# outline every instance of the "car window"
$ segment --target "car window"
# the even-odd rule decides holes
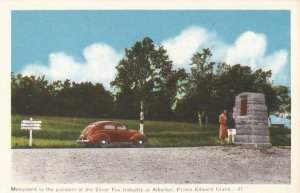
[[[107,130],[111,130],[115,129],[115,125],[113,124],[105,124],[103,128]]]
[[[126,130],[127,129],[125,125],[119,124],[117,126],[118,131],[119,130]]]

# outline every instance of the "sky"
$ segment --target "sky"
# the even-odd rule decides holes
[[[184,68],[189,71],[190,66],[188,65],[193,54],[205,48],[211,48],[213,56],[213,60],[228,63],[232,65],[238,63],[251,66],[253,70],[259,69],[272,70],[274,83],[283,85],[290,86],[290,11],[278,10],[254,10],[248,11],[228,10],[224,11],[218,10],[146,10],[102,10],[100,11],[13,11],[12,16],[12,72],[27,75],[45,75],[48,80],[63,80],[67,78],[79,82],[83,81],[100,82],[109,90],[110,84],[116,74],[115,67],[123,55],[125,48],[131,48],[136,41],[140,41],[147,36],[154,40],[156,46],[164,46],[175,68]]]

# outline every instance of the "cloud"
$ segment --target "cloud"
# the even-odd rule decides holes
[[[203,28],[197,27],[189,27],[189,28],[181,32],[178,36],[171,38],[168,39],[162,42],[162,44],[167,51],[169,56],[173,61],[175,67],[181,67],[192,62],[189,60],[192,58],[193,54],[210,39],[207,30]]]
[[[287,84],[287,77],[281,73],[287,65],[288,57],[288,50],[278,50],[268,55],[266,52],[268,44],[266,35],[249,31],[242,33],[231,45],[222,39],[222,36],[213,31],[210,31],[204,28],[197,26],[192,26],[184,30],[177,35],[164,41],[161,43],[167,50],[167,52],[173,62],[176,68],[182,67],[189,71],[192,55],[200,51],[204,48],[210,48],[213,54],[212,60],[219,62],[225,62],[232,65],[237,64],[248,65],[254,70],[260,69],[268,70],[272,70],[274,80],[278,79],[280,77],[285,79]]]
[[[235,45],[230,46],[227,52],[226,59],[225,59],[227,63],[234,64],[247,64],[251,66],[252,67],[257,68],[261,62],[261,59],[264,57],[266,49],[266,39],[265,35],[261,34],[257,34],[249,31],[244,33],[238,37],[234,44]]]
[[[288,80],[287,75],[281,72],[286,68],[288,59],[288,50],[278,50],[268,55],[266,54],[267,44],[267,39],[265,35],[256,33],[255,32],[247,31],[240,35],[235,42],[235,43],[228,48],[225,61],[230,64],[235,64],[240,63],[238,64],[248,65],[255,70],[259,69],[268,70],[272,70],[273,78],[275,80],[281,79],[280,82],[282,84],[288,84]]]
[[[57,53],[53,53],[49,55],[49,65],[39,64],[33,64],[26,66],[22,73],[22,74],[27,75],[44,75],[50,80],[61,80],[70,79],[76,82],[90,81],[96,83],[102,83],[106,89],[110,89],[110,81],[114,80],[115,74],[115,67],[121,58],[122,56],[121,54],[116,52],[113,48],[105,44],[101,43],[96,43],[87,47],[83,50],[83,54],[85,62],[81,63],[76,61],[73,57],[62,52]]]
[[[261,60],[259,68],[263,69],[264,70],[271,70],[272,72],[272,79],[274,80],[275,84],[290,86],[290,76],[289,74],[290,70],[286,68],[289,68],[287,64],[288,60],[288,53],[287,51],[282,49],[274,52],[272,54],[268,55],[265,56],[260,59]]]
[[[204,48],[211,48],[213,55],[212,60],[223,61],[226,54],[226,51],[228,47],[228,44],[222,40],[222,39],[216,32],[212,31],[208,31],[207,29],[197,26],[191,26],[184,30],[178,35],[169,39],[162,41],[161,45],[163,45],[167,52],[175,67],[178,68],[180,67],[189,70],[191,61],[192,56],[197,52],[202,50]]]
[[[266,55],[268,46],[267,37],[263,34],[256,33],[251,31],[247,31],[243,33],[231,44],[223,40],[221,35],[199,26],[192,26],[183,30],[176,36],[163,40],[161,44],[166,49],[169,56],[173,63],[175,68],[184,68],[189,72],[192,55],[204,48],[210,48],[213,54],[212,61],[225,62],[232,65],[236,64],[249,65],[254,70],[261,68],[265,70],[272,70],[273,75],[273,79],[280,79],[280,84],[289,84],[288,76],[282,71],[287,67],[288,55],[288,51],[283,49],[274,51],[275,52]],[[50,80],[61,80],[70,79],[77,82],[88,81],[102,83],[106,89],[110,89],[110,82],[115,78],[115,67],[122,57],[122,53],[117,53],[114,48],[106,44],[100,43],[96,43],[87,47],[83,50],[84,62],[79,62],[75,60],[73,56],[68,55],[63,52],[49,54],[49,60],[48,64],[33,64],[27,65],[21,73],[25,75],[45,75]]]
[[[271,69],[273,74],[278,75],[285,67],[287,63],[288,57],[288,52],[285,50],[281,50],[277,51],[272,54],[267,56],[262,59],[262,65],[261,67],[265,70]]]

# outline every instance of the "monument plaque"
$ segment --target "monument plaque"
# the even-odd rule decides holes
[[[268,119],[268,113],[267,108],[265,104],[265,98],[264,94],[260,93],[255,93],[245,92],[241,93],[235,97],[235,106],[233,110],[233,115],[235,119],[236,125],[236,129],[235,144],[240,145],[254,147],[270,147],[272,146],[270,142],[269,134]]]

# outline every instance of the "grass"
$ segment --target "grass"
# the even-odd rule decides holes
[[[73,140],[62,140],[46,139],[34,138],[33,141],[32,147],[39,148],[63,148],[69,148],[82,147],[78,144]],[[15,148],[27,148],[28,146],[28,137],[12,137],[12,147]]]
[[[275,146],[291,146],[291,131],[290,129],[286,129],[275,127],[270,127],[270,134],[271,138],[270,139],[271,143]]]
[[[147,147],[187,147],[220,145],[218,137],[219,125],[208,125],[208,127],[200,130],[197,123],[172,122],[152,121],[144,121],[145,127],[144,131],[148,139]],[[34,120],[42,120],[42,129],[33,131],[33,147],[40,148],[72,148],[83,147],[75,142],[84,127],[91,123],[92,123],[103,119],[81,118],[76,118],[78,119],[63,117],[55,117],[35,116]],[[12,148],[28,148],[29,131],[20,129],[20,124],[21,120],[28,120],[29,116],[12,115],[12,137],[11,142]],[[270,128],[271,142],[274,146],[290,146],[291,143],[290,130],[284,130],[273,127],[275,128]],[[131,129],[137,130],[139,126],[139,120],[117,120],[127,125]]]

